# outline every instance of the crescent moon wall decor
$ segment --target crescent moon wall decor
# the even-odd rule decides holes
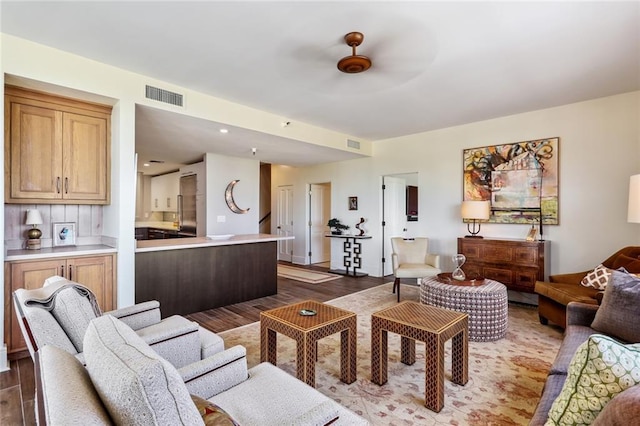
[[[242,209],[235,203],[233,195],[233,190],[235,186],[240,180],[232,180],[228,185],[225,191],[225,200],[228,206],[231,211],[237,214],[246,214],[251,208]]]

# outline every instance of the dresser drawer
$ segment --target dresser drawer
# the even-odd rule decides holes
[[[535,282],[546,278],[546,271],[545,258],[548,258],[548,242],[542,241],[508,240],[477,238],[458,238],[458,253],[464,254],[467,260],[463,267],[466,274],[472,276],[480,276],[503,283],[511,290],[534,292]]]

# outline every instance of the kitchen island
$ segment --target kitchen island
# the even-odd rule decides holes
[[[202,237],[160,240],[137,241],[135,265],[135,303],[151,300],[159,300],[163,318],[175,314],[184,315],[277,294],[277,241],[294,238],[267,234],[250,234],[245,235]]]

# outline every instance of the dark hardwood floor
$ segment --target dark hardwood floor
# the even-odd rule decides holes
[[[311,284],[284,278],[278,276],[278,294],[241,303],[188,315],[188,318],[215,332],[219,332],[258,321],[260,312],[266,310],[301,301],[311,299],[323,302],[383,284],[394,279],[390,277],[383,278],[369,277],[358,278],[345,277],[319,284]],[[0,425],[6,426],[23,425],[35,425],[34,405],[35,385],[33,364],[30,357],[10,361],[10,370],[0,373]],[[327,267],[315,266],[302,266],[294,265],[303,268],[327,272]]]

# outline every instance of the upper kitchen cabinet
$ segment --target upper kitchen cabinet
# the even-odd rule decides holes
[[[5,86],[5,203],[37,204],[110,204],[110,125],[111,107],[57,96],[10,86]]]
[[[179,171],[167,174],[151,177],[151,211],[172,212],[177,212],[178,208],[179,182],[180,175]]]

